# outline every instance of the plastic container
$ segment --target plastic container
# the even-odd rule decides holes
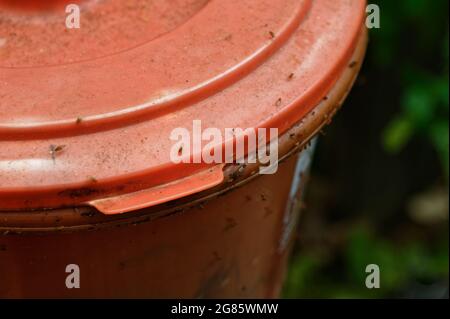
[[[310,140],[330,121],[350,89],[361,64],[366,46],[365,1],[264,0],[94,1],[81,1],[80,29],[66,29],[66,14],[60,5],[36,9],[29,0],[23,8],[0,2],[0,297],[173,297],[178,298],[275,297],[279,295],[292,237],[298,217],[299,204],[311,157]],[[279,166],[276,174],[260,175],[260,164],[192,163],[175,164],[169,156],[174,142],[169,138],[174,128],[185,128],[192,133],[194,120],[201,120],[204,128],[278,128]],[[73,264],[79,267],[80,288],[66,288],[66,266]],[[223,149],[240,141],[243,136],[237,135],[222,144]]]

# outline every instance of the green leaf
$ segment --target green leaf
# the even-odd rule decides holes
[[[430,89],[430,84],[423,84],[410,87],[405,93],[402,104],[406,115],[413,124],[415,128],[425,129],[431,121],[434,115],[437,104],[435,101],[435,97]]]
[[[392,154],[397,153],[403,148],[410,139],[414,131],[414,126],[409,118],[403,117],[397,117],[388,125],[384,132],[383,137],[383,141],[384,147],[386,151]]]

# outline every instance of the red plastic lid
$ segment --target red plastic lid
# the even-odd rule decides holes
[[[146,207],[206,189],[223,182],[222,165],[192,164],[172,164],[169,154],[174,142],[170,140],[170,132],[177,127],[192,129],[193,120],[201,119],[203,127],[230,128],[278,127],[280,135],[307,114],[328,92],[347,65],[360,34],[365,12],[365,0],[226,0],[211,0],[81,1],[81,29],[65,28],[66,13],[59,6],[50,11],[24,10],[6,5],[11,1],[2,0],[0,4],[0,210],[24,210],[89,204],[106,213],[120,213]]]

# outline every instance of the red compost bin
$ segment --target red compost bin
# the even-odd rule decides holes
[[[361,65],[366,45],[364,0],[212,0],[78,1],[80,28],[67,27],[65,5],[71,1],[1,1],[0,5],[0,297],[97,297],[213,298],[278,297],[298,215],[299,205],[312,150],[307,146],[324,125],[328,124],[349,91]],[[173,162],[173,130],[178,128],[195,135],[194,121],[201,121],[202,127],[224,131],[228,128],[277,129],[277,173],[261,174],[262,162],[238,161],[237,146],[240,141],[249,147],[243,158],[248,159],[256,152],[242,131],[216,144],[223,150],[232,150],[235,162],[192,161],[198,156],[193,145],[183,144],[177,154],[187,161],[180,163]],[[79,286],[67,286],[68,265],[76,265]],[[265,137],[264,144],[275,141],[270,137]]]

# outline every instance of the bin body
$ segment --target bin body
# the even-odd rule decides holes
[[[181,0],[177,2],[151,1],[137,11],[129,4],[125,15],[118,14],[122,1],[96,2],[80,0],[81,8],[90,14],[79,34],[59,30],[57,5],[45,14],[26,5],[27,14],[12,10],[8,1],[0,2],[9,37],[0,42],[0,84],[0,124],[0,297],[15,298],[279,298],[290,249],[295,232],[314,147],[313,138],[329,123],[347,95],[361,65],[366,45],[366,33],[363,26],[364,1],[304,0],[261,1]],[[274,174],[260,174],[261,163],[177,164],[168,161],[170,130],[178,126],[188,126],[197,119],[217,128],[278,128],[278,171]],[[140,38],[108,33],[101,23],[104,10],[118,16],[105,24],[130,19],[118,32],[141,35],[144,24],[149,31]],[[72,41],[91,28],[97,31],[78,46]],[[106,35],[116,37],[113,47],[102,39]],[[12,28],[25,39],[38,38],[33,41],[18,41]],[[79,287],[73,287],[74,274],[79,278]],[[39,39],[48,46],[40,52]],[[136,20],[135,13],[149,13]]]
[[[94,231],[81,231],[63,234],[59,233],[39,235],[2,236],[0,240],[1,251],[0,258],[0,296],[17,298],[26,297],[47,297],[164,298],[265,298],[278,296],[289,246],[283,243],[284,232],[294,228],[285,223],[285,217],[289,218],[289,223],[295,223],[296,215],[287,214],[286,209],[296,164],[297,156],[293,156],[283,163],[276,175],[267,175],[251,181],[239,189],[217,197],[203,204],[148,222],[111,227]],[[75,264],[80,267],[80,289],[66,289],[66,265]]]

